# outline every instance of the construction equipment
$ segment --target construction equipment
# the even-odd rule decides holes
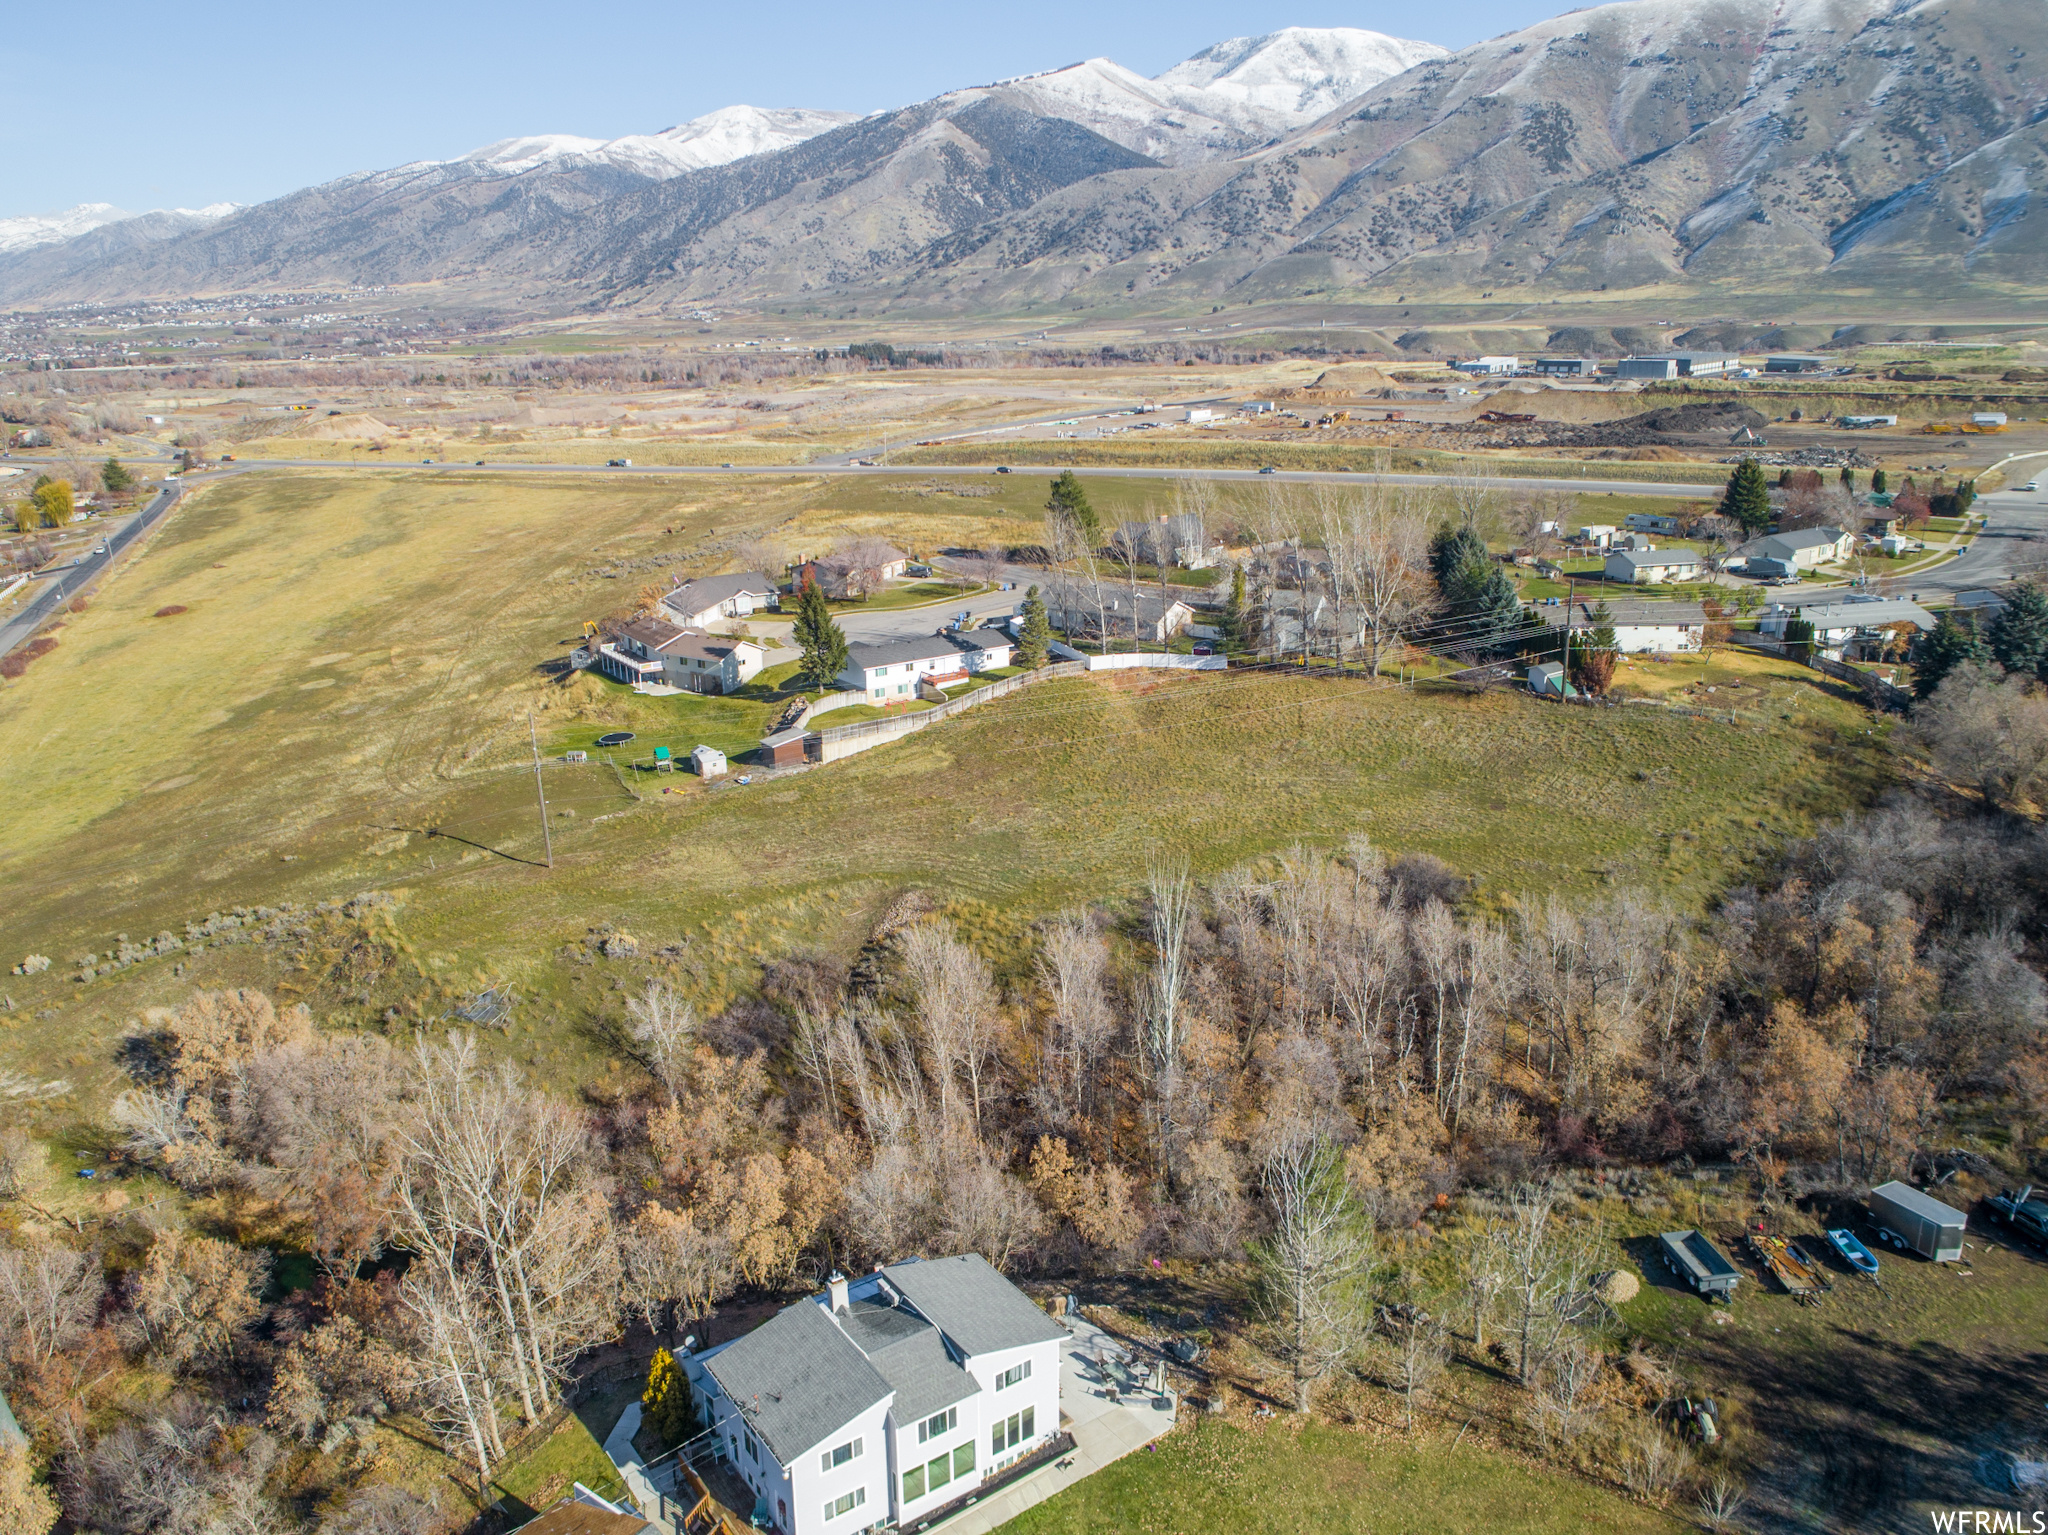
[[[1768,1232],[1760,1223],[1747,1233],[1747,1242],[1752,1252],[1793,1298],[1803,1304],[1817,1304],[1823,1294],[1832,1289],[1832,1283],[1822,1268],[1795,1242]]]

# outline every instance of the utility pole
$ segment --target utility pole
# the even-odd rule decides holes
[[[543,831],[546,866],[552,870],[551,830],[549,826],[537,742],[537,733],[532,714],[529,709],[529,727],[532,746],[537,795],[541,825]]]

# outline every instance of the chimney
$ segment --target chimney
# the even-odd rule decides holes
[[[835,1313],[846,1313],[849,1305],[849,1283],[846,1277],[835,1269],[829,1277],[828,1282],[831,1310]]]

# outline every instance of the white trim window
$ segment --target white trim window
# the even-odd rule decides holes
[[[821,1472],[829,1472],[861,1456],[864,1452],[863,1438],[856,1437],[846,1443],[827,1451],[821,1452]]]
[[[1031,1378],[1031,1363],[1028,1359],[996,1376],[995,1390],[1001,1391]]]
[[[918,1442],[923,1443],[941,1436],[956,1429],[958,1422],[958,1406],[944,1410],[919,1423],[917,1430]]]
[[[865,1487],[856,1487],[847,1493],[826,1501],[823,1506],[823,1517],[828,1521],[845,1515],[865,1505]]]

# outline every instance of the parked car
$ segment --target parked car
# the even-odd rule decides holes
[[[2029,480],[2024,487],[2025,492],[2038,492],[2038,481]]]
[[[994,472],[998,474],[1007,474],[1011,473],[1010,467],[1006,465],[997,465]]]
[[[230,454],[221,454],[219,460],[222,463],[231,463],[236,461],[234,455]]]
[[[1207,642],[1198,642],[1192,646],[1192,654],[1199,656],[1206,656],[1214,653],[1213,646]]]

